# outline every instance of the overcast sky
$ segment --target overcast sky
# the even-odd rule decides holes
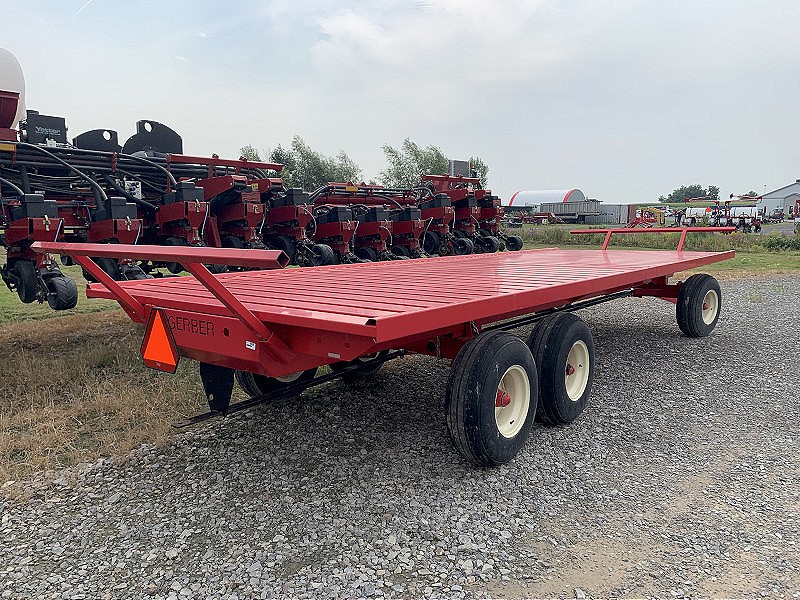
[[[266,150],[299,134],[313,147],[330,155],[344,149],[371,178],[385,166],[381,144],[400,145],[407,136],[420,145],[436,144],[452,159],[478,155],[490,166],[490,187],[507,201],[515,190],[578,188],[608,203],[649,202],[683,184],[719,185],[724,195],[774,189],[800,179],[800,3],[795,0],[567,0],[504,0],[335,1],[329,0],[215,1],[0,0],[0,44],[15,53],[25,72],[28,108],[67,117],[70,137],[98,127],[116,129],[124,142],[141,118],[164,122],[183,135],[185,153],[236,156],[244,143]]]

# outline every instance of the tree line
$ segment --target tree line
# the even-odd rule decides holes
[[[287,187],[297,187],[311,191],[330,182],[348,182],[359,183],[364,180],[362,170],[343,150],[334,155],[326,155],[312,148],[299,136],[294,136],[288,148],[279,144],[267,153],[263,160],[284,165],[280,175]],[[406,138],[399,148],[386,144],[381,147],[387,162],[386,168],[381,171],[376,178],[371,178],[367,183],[386,187],[409,188],[417,186],[423,174],[446,174],[449,168],[449,159],[439,147],[431,145],[423,147]],[[469,159],[484,188],[488,185],[488,166],[476,155]],[[249,144],[240,149],[241,156],[249,160],[262,161],[262,154],[253,146]]]

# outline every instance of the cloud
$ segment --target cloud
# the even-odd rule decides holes
[[[197,38],[204,39],[209,39],[213,37],[213,34],[203,31],[199,31],[194,34]]]
[[[392,81],[396,83],[425,84],[460,83],[456,87],[464,89],[477,84],[530,81],[567,59],[574,48],[562,35],[566,24],[557,22],[555,28],[544,28],[541,23],[552,21],[551,2],[492,0],[473,2],[441,0],[436,2],[389,6],[383,5],[378,9],[339,9],[317,20],[322,38],[310,50],[313,63],[321,72],[336,77],[346,73],[350,79],[368,80],[373,83]]]

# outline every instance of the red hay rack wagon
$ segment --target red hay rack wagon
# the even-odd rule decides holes
[[[694,275],[680,283],[668,283],[671,274],[734,257],[734,251],[717,253],[683,251],[683,240],[676,251],[563,250],[549,249],[291,269],[283,269],[288,259],[281,251],[40,242],[33,245],[37,252],[70,255],[100,282],[88,287],[88,297],[116,299],[135,322],[149,323],[142,350],[147,365],[172,372],[180,356],[197,360],[211,411],[188,422],[230,413],[261,401],[298,396],[305,388],[339,377],[352,380],[376,372],[385,361],[409,351],[453,360],[445,401],[446,425],[455,448],[474,466],[492,466],[511,461],[525,442],[535,418],[553,425],[573,422],[587,405],[592,386],[595,352],[590,329],[573,311],[624,296],[655,296],[675,303],[678,326],[689,338],[711,334],[719,317],[722,298],[718,281],[707,275]],[[194,276],[119,282],[108,276],[90,257],[178,262]],[[223,264],[268,269],[212,275],[203,264]],[[230,405],[235,380],[251,396],[252,400]],[[532,322],[538,324],[527,341],[509,331]],[[318,367],[330,365],[331,373],[317,377]]]

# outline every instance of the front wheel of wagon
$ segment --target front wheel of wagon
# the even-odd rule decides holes
[[[359,357],[349,362],[345,361],[330,364],[331,371],[339,371],[351,365],[357,365],[357,368],[342,375],[342,380],[347,383],[352,383],[362,381],[367,379],[379,371],[383,365],[383,362],[371,363],[375,359],[384,357],[389,354],[389,350],[384,350],[379,352]]]
[[[308,381],[316,377],[317,367],[303,371],[301,371],[280,377],[271,377],[255,374],[245,371],[237,370],[235,373],[236,380],[240,387],[252,398],[258,397],[273,392],[277,392],[291,384]],[[299,392],[291,397],[299,396],[303,392]]]
[[[570,313],[557,313],[544,318],[530,336],[529,345],[539,370],[539,379],[540,389],[537,419],[545,423],[555,425],[564,425],[573,422],[583,411],[587,405],[591,391],[594,373],[595,351],[592,336],[588,327],[581,319]]]
[[[676,305],[676,315],[678,324],[682,332],[689,337],[703,337],[709,335],[716,326],[720,313],[722,296],[718,281],[712,276],[704,274],[697,274],[691,276],[681,285]]]
[[[494,331],[480,334],[463,346],[455,360],[449,377],[445,400],[445,408],[448,432],[452,443],[467,461],[478,467],[490,467],[507,463],[517,454],[527,440],[537,407],[538,387],[536,365],[529,349],[523,341],[508,332]]]

